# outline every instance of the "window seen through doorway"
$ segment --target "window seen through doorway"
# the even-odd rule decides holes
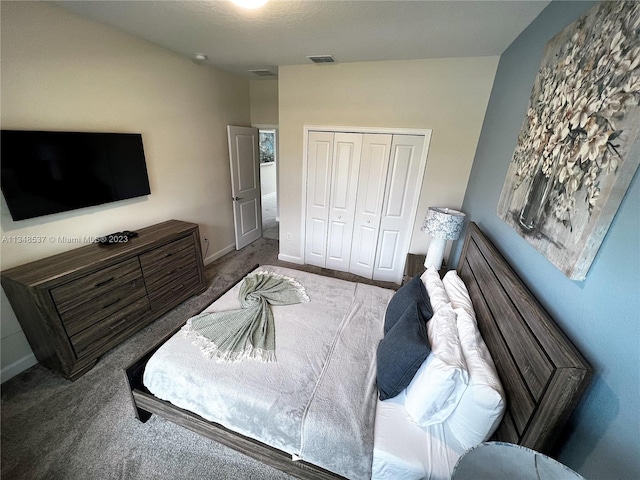
[[[275,161],[275,130],[262,130],[262,128],[259,132],[259,140],[260,160],[260,164],[271,163]]]

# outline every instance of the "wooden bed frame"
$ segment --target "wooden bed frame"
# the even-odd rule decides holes
[[[492,439],[519,444],[549,455],[560,437],[565,423],[578,402],[590,380],[592,369],[544,310],[489,240],[475,224],[470,223],[458,268],[459,273],[469,290],[477,316],[479,328],[495,362],[507,399],[507,411],[504,419]],[[125,370],[136,417],[144,423],[155,413],[168,420],[178,424],[292,475],[306,479],[329,479],[344,478],[317,466],[301,461],[292,461],[291,455],[239,434],[153,396],[143,385],[142,378],[146,363],[153,353],[176,332],[172,332]]]
[[[470,223],[457,270],[467,286],[474,306],[480,331],[494,361],[507,398],[507,413],[492,439],[518,444],[551,456],[563,431],[563,427],[582,396],[592,376],[592,368],[550,317],[491,242],[474,223]]]

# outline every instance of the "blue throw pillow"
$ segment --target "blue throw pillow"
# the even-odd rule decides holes
[[[385,336],[403,314],[407,308],[414,303],[417,303],[420,311],[426,322],[433,314],[429,297],[426,288],[419,275],[418,275],[396,292],[388,304],[385,316],[384,331]]]
[[[407,387],[417,371],[429,354],[431,350],[427,334],[426,321],[417,302],[413,302],[404,312],[379,344],[377,352],[377,384],[379,392],[379,399],[384,400],[394,397]]]

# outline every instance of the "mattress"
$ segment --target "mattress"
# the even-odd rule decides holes
[[[348,478],[370,479],[373,447],[373,432],[377,392],[375,384],[376,348],[383,335],[383,322],[387,304],[394,292],[374,286],[348,282],[285,268],[267,266],[260,268],[294,278],[306,288],[310,301],[294,305],[272,307],[275,321],[277,362],[271,363],[249,360],[233,363],[217,362],[204,356],[198,347],[181,330],[157,350],[146,365],[143,381],[148,390],[157,397],[230,429]],[[219,311],[239,308],[238,284],[206,310]]]
[[[426,427],[419,426],[411,421],[404,407],[404,391],[392,399],[377,402],[375,424],[374,447],[372,466],[372,480],[415,480],[419,479],[438,480],[449,479],[458,459],[465,450],[447,428],[446,422]]]

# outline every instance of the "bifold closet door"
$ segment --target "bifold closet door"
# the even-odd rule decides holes
[[[333,169],[332,170],[328,228],[326,268],[335,269],[341,271],[348,271],[352,246],[353,231],[361,156],[363,135],[350,133],[334,133]]]
[[[422,160],[422,153],[425,140],[425,136],[401,135],[393,135],[386,185],[384,202],[381,221],[373,276],[373,280],[400,282],[402,278],[406,257],[411,239],[412,229],[420,193],[424,168]]]
[[[349,272],[372,279],[376,254],[385,191],[392,139],[392,134],[364,134],[363,139],[362,153],[358,183],[353,236]]]
[[[402,277],[409,246],[425,168],[423,154],[425,135],[350,133],[323,131],[309,131],[307,139],[306,217],[305,224],[305,264],[346,271],[368,278],[399,283]]]
[[[307,169],[307,185],[305,239],[305,263],[322,267],[326,265],[326,255],[329,208],[333,154],[333,132],[309,132],[308,138]]]
[[[307,205],[305,243],[305,263],[344,271],[348,271],[351,248],[355,210],[357,186],[362,144],[362,134],[323,132],[309,132],[307,162]]]

